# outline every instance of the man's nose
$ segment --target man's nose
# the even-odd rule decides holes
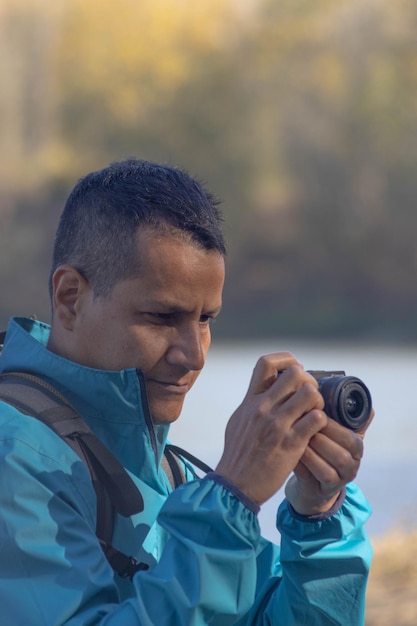
[[[204,366],[206,355],[208,345],[203,340],[200,324],[189,324],[185,327],[178,329],[174,340],[168,352],[167,358],[170,363],[174,365],[181,365],[188,370],[201,370]]]

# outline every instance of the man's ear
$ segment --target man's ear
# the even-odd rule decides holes
[[[75,268],[70,265],[62,265],[57,268],[54,273],[52,278],[53,298],[52,296],[53,313],[53,317],[59,321],[62,327],[68,330],[73,330],[73,328],[80,310],[80,306],[85,295],[90,289],[87,281]]]

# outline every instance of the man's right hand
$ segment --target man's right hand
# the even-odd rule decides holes
[[[327,425],[327,418],[323,410],[323,399],[318,390],[318,383],[290,353],[274,353],[260,358],[254,370],[248,391],[242,403],[229,420],[226,430],[224,451],[215,472],[227,479],[258,504],[264,503],[280,489],[297,465],[312,437]]]

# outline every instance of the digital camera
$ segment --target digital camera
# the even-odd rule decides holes
[[[317,381],[319,385],[319,390],[325,402],[324,410],[327,415],[342,425],[354,431],[359,431],[365,426],[370,416],[372,408],[372,402],[371,395],[368,388],[359,378],[352,376],[346,376],[345,371],[329,371],[309,370],[309,372]]]

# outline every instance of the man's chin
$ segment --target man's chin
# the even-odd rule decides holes
[[[154,407],[150,406],[152,420],[155,425],[168,425],[173,423],[178,420],[181,414],[182,408],[182,403],[181,406],[163,406],[159,405]]]

